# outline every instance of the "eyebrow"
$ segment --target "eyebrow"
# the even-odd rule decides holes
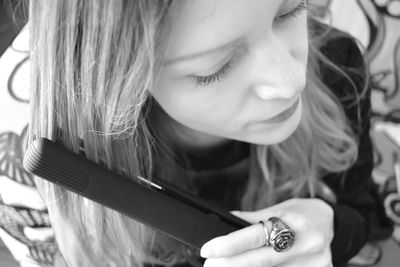
[[[176,58],[170,59],[165,60],[163,63],[165,66],[183,62],[186,61],[192,61],[199,58],[214,55],[220,53],[222,53],[227,50],[233,48],[231,47],[236,47],[243,44],[244,40],[244,38],[240,38],[233,40],[215,48],[210,49],[203,51],[191,54],[180,56]]]

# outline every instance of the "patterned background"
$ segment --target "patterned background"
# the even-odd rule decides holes
[[[57,248],[50,227],[46,208],[34,187],[31,174],[25,171],[22,166],[22,144],[26,134],[28,115],[29,62],[28,57],[28,36],[25,27],[0,57],[0,237],[11,252],[14,258],[22,266],[57,266],[54,262],[57,254]],[[375,157],[374,179],[379,185],[387,214],[395,224],[392,240],[400,247],[400,84],[400,0],[313,0],[314,4],[330,6],[331,14],[324,14],[323,19],[341,29],[349,32],[358,38],[366,49],[365,53],[371,69],[373,118],[371,132],[374,143]],[[371,258],[360,257],[353,259],[353,264],[371,261]],[[374,255],[376,247],[373,243],[363,254]],[[4,25],[0,24],[0,38],[5,30]]]

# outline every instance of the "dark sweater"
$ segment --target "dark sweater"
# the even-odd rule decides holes
[[[370,127],[371,104],[370,100],[371,92],[369,88],[357,106],[352,104],[356,98],[354,90],[349,82],[327,67],[323,67],[321,71],[322,79],[339,99],[342,104],[353,129],[359,137],[358,158],[355,164],[346,171],[338,173],[329,173],[322,178],[335,193],[337,198],[337,204],[330,204],[334,211],[334,236],[331,246],[333,262],[335,266],[342,266],[361,249],[364,244],[374,238],[373,232],[379,232],[389,236],[393,226],[386,216],[375,185],[371,176],[373,165],[373,153],[371,139],[369,135]],[[240,199],[245,188],[249,174],[249,144],[237,141],[232,141],[212,150],[182,155],[177,152],[169,154],[162,153],[163,175],[164,180],[170,177],[182,177],[181,187],[217,206],[230,210],[240,209]],[[363,70],[363,59],[357,45],[351,38],[343,37],[328,42],[322,49],[322,53],[345,71],[352,79],[360,94],[365,80],[361,74]],[[173,266],[202,266],[203,261],[197,252],[161,234],[158,237],[170,245],[162,253],[158,252],[157,256],[167,262],[172,259],[174,253],[180,254],[185,260]],[[360,107],[361,117],[356,113]],[[165,168],[167,164],[170,168]]]

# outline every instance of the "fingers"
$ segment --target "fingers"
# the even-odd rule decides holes
[[[232,214],[240,218],[253,224],[259,223],[260,220],[266,221],[272,217],[277,217],[283,220],[287,224],[294,230],[298,230],[302,231],[308,224],[307,220],[303,214],[293,212],[289,213],[282,213],[282,211],[278,209],[278,210],[273,207],[270,208],[253,212],[237,211],[231,211]]]
[[[230,234],[212,239],[202,246],[200,253],[202,257],[206,258],[218,256],[219,257],[223,257],[232,255],[239,254],[248,250],[263,247],[266,243],[266,238],[263,227],[262,225],[258,223],[231,233]]]
[[[201,251],[201,256],[205,258],[216,257],[226,257],[242,253],[248,250],[263,247],[266,243],[267,237],[262,224],[258,223],[261,217],[257,217],[257,223],[239,230],[238,230],[227,235],[218,237],[211,240],[202,246]],[[302,216],[288,215],[282,220],[293,222],[293,229],[297,233],[305,232],[307,226]],[[252,221],[256,220],[249,213],[242,213],[241,211],[240,216],[244,219],[249,219]],[[307,246],[303,247],[307,249]]]
[[[228,257],[212,258],[208,258],[205,262],[205,267],[245,267],[257,267],[261,266],[268,267],[276,266],[283,267],[296,267],[300,266],[305,267],[330,267],[332,263],[330,255],[324,256],[317,253],[313,255],[311,254],[304,254],[297,249],[290,252],[288,251],[281,253],[275,251],[269,247],[262,247],[257,249],[246,251],[246,252]],[[299,255],[307,255],[302,257]]]
[[[316,267],[314,266],[323,267],[333,267],[333,266],[330,249],[326,249],[325,253],[310,255],[302,256],[290,261],[285,262],[277,266],[280,267],[296,267],[300,266],[305,267]]]
[[[208,258],[205,262],[204,266],[207,267],[244,267],[242,266],[251,267],[255,267],[264,266],[266,267],[275,266],[282,263],[286,261],[288,256],[283,253],[279,253],[275,252],[272,248],[268,247],[263,247],[256,249],[244,252],[245,253],[235,255],[230,257],[212,258]]]
[[[202,257],[207,258],[211,258],[228,257],[243,253],[249,250],[256,249],[264,246],[266,242],[266,238],[264,230],[261,224],[257,223],[248,227],[238,230],[227,235],[215,238],[203,245],[200,252]],[[300,255],[317,253],[329,245],[329,240],[326,240],[322,234],[308,227],[308,223],[303,217],[292,214],[285,217],[291,221],[296,234],[293,246],[289,250],[282,253],[278,253],[271,247],[266,247],[265,253],[267,253],[272,257],[280,257],[284,254],[287,259]]]
[[[308,267],[332,267],[330,248],[326,247],[322,252],[319,248],[318,241],[314,242],[314,239],[310,239],[305,246],[305,247],[300,243],[286,251],[281,253],[277,252],[270,247],[263,247],[247,251],[243,253],[225,257],[209,258],[205,261],[205,267],[222,267],[226,266],[233,267],[257,267],[262,266],[269,267],[273,266],[286,267],[293,267],[297,266]],[[317,252],[312,253],[313,251]]]
[[[264,218],[264,220],[274,216],[278,217],[282,217],[279,211],[274,209],[273,207],[264,210],[254,211],[245,212],[247,211],[231,211],[231,215],[232,214],[240,218],[253,224],[260,222],[260,218]]]
[[[233,211],[232,214],[254,224],[224,236],[218,237],[211,240],[204,245],[201,250],[201,256],[208,258],[205,266],[283,266],[287,265],[287,267],[294,266],[330,266],[330,254],[330,244],[333,234],[331,226],[333,219],[329,217],[326,207],[321,205],[319,202],[310,200],[291,200],[263,210],[248,212]],[[282,252],[277,252],[271,247],[265,247],[266,237],[262,224],[258,223],[261,220],[267,220],[271,217],[278,217],[284,221],[295,233],[293,246],[286,251]]]

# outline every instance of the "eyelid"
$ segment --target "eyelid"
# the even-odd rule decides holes
[[[230,55],[230,60],[222,66],[219,70],[212,74],[203,76],[197,75],[188,75],[193,81],[196,85],[196,87],[203,86],[207,86],[207,85],[224,78],[227,74],[227,72],[231,69],[233,62],[237,59],[237,54],[235,51],[231,57]],[[308,0],[301,0],[294,8],[291,4],[292,2],[287,6],[288,11],[282,12],[282,14],[275,17],[275,21],[279,22],[287,20],[298,15],[302,11],[307,9],[308,5]]]
[[[221,70],[228,64],[229,64],[235,60],[240,52],[238,51],[240,50],[234,50],[221,61],[219,63],[215,64],[211,67],[202,71],[203,72],[209,73],[211,72],[213,74],[203,74],[205,75],[198,74],[194,74],[190,76],[203,77],[211,76],[217,73]],[[216,70],[215,70],[217,66],[221,66]]]
[[[228,71],[240,56],[240,51],[236,51],[232,53],[231,53],[226,62],[219,69],[215,71],[211,74],[207,75],[203,75],[195,74],[189,75],[189,77],[195,80],[198,79],[210,79],[220,75],[218,74]]]
[[[278,21],[283,21],[293,16],[295,16],[300,12],[304,10],[307,10],[308,8],[309,1],[307,0],[302,0],[294,7],[293,8],[293,4],[289,4],[288,7],[285,7],[283,12],[282,12],[275,17],[275,20]]]
[[[222,79],[224,79],[227,74],[227,72],[231,69],[232,65],[231,66],[232,62],[230,61],[227,63],[215,73],[210,75],[205,76],[201,76],[191,75],[190,77],[192,78],[193,82],[196,86],[197,87],[206,86],[214,82],[219,81]]]

